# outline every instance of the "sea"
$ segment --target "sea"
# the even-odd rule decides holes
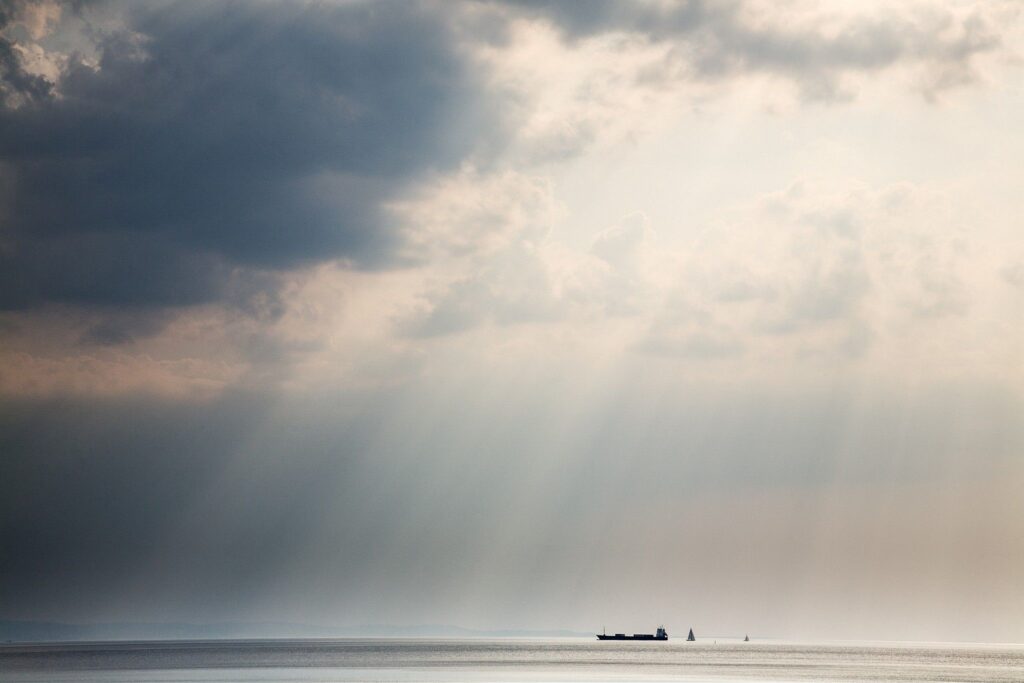
[[[692,643],[674,639],[664,642],[604,642],[580,638],[548,639],[509,639],[362,639],[328,640],[167,641],[100,643],[0,644],[0,680],[7,682],[160,682],[165,683],[281,681],[306,683],[368,681],[396,682],[593,681],[863,681],[1024,682],[1024,645],[907,643],[806,643],[777,641],[745,642],[709,639]]]

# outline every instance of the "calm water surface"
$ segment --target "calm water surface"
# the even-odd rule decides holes
[[[604,643],[583,639],[503,639],[487,640],[361,639],[355,640],[155,642],[0,646],[0,680],[18,682],[179,681],[183,682],[274,681],[322,682],[339,681],[616,681],[629,680],[738,681],[936,681],[983,682],[1024,681],[1024,647],[1000,645],[739,643],[733,642]]]

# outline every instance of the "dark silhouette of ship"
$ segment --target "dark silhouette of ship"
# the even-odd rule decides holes
[[[692,628],[689,631],[688,638],[687,636],[687,641],[692,642],[696,640]]]
[[[618,633],[611,635],[604,633],[596,635],[599,640],[626,640],[631,641],[635,640],[646,641],[667,641],[668,637],[667,631],[662,627],[658,627],[656,634],[637,634],[627,635],[623,633]]]

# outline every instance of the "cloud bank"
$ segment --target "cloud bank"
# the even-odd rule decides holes
[[[3,307],[22,308],[57,302],[81,305],[156,307],[191,305],[246,296],[267,283],[259,278],[310,263],[339,258],[367,268],[395,261],[396,229],[380,218],[379,206],[424,172],[448,169],[470,153],[487,117],[471,64],[460,57],[449,28],[422,8],[355,5],[230,5],[156,3],[120,6],[119,26],[99,36],[94,60],[71,56],[54,84],[25,71],[8,41],[4,75],[6,94],[0,143],[8,198],[4,220]]]

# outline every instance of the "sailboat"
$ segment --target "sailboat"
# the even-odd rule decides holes
[[[749,642],[749,635],[745,635],[744,642]]]
[[[692,642],[696,640],[694,634],[692,627],[689,631],[688,638],[687,636],[687,641]]]

